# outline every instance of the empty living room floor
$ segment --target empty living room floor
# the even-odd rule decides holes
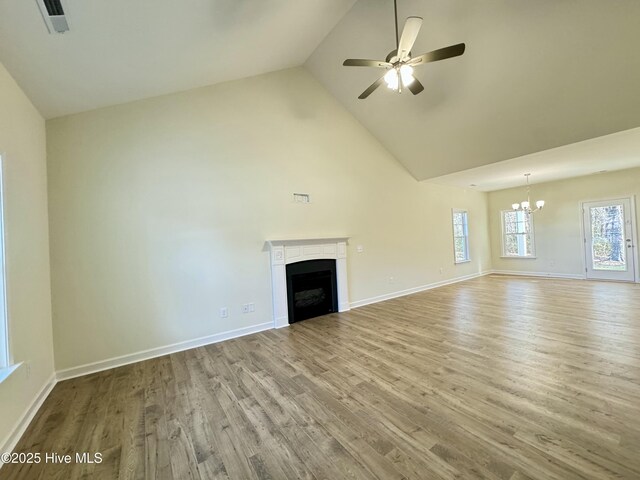
[[[640,285],[498,276],[493,275],[299,323],[280,330],[272,330],[62,382],[56,386],[19,443],[16,452],[102,453],[103,463],[6,465],[0,471],[1,479],[155,479],[270,478],[274,479],[407,478],[427,479],[478,478],[501,479],[640,479]]]

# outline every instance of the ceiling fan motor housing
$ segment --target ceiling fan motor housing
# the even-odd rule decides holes
[[[390,61],[395,57],[397,62],[397,49],[394,49],[387,55],[386,60],[387,62],[392,63],[394,62]]]

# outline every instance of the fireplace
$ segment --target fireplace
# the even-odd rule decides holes
[[[324,315],[338,311],[336,267],[336,260],[320,259],[318,260],[308,260],[290,264],[286,266],[287,284],[288,316],[289,323],[295,322]]]
[[[347,267],[347,237],[323,237],[318,238],[293,238],[277,240],[268,240],[266,244],[270,254],[274,327],[279,328],[288,326],[299,320],[338,311],[343,312],[350,309],[348,294]],[[290,282],[297,283],[301,285],[297,299],[301,312],[290,311]],[[293,286],[292,303],[295,308],[297,286]],[[332,272],[332,279],[326,274],[327,270]],[[316,261],[330,262],[328,263],[311,263]]]

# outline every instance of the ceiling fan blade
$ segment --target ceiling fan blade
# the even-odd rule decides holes
[[[343,62],[343,66],[371,67],[384,68],[390,68],[393,64],[383,61],[363,59],[348,59]]]
[[[377,80],[364,91],[358,98],[361,99],[365,99],[374,91],[381,85],[384,83],[384,77],[385,76],[381,77]]]
[[[407,19],[398,44],[398,51],[397,55],[401,61],[405,60],[408,56],[414,44],[422,25],[423,19],[420,17],[408,17]]]
[[[409,65],[414,67],[422,64],[446,59],[462,55],[465,50],[465,44],[463,43],[458,44],[432,51],[411,59],[406,63]]]
[[[410,90],[413,95],[417,95],[418,94],[424,90],[424,87],[418,79],[414,77],[413,81],[408,85],[405,86]]]

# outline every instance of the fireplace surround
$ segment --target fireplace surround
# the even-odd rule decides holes
[[[348,237],[327,237],[323,238],[300,238],[269,240],[267,242],[270,252],[274,322],[274,328],[287,327],[290,323],[287,281],[287,265],[314,260],[335,260],[335,276],[337,299],[337,309],[341,312],[350,310],[348,295],[347,270],[347,243]]]

